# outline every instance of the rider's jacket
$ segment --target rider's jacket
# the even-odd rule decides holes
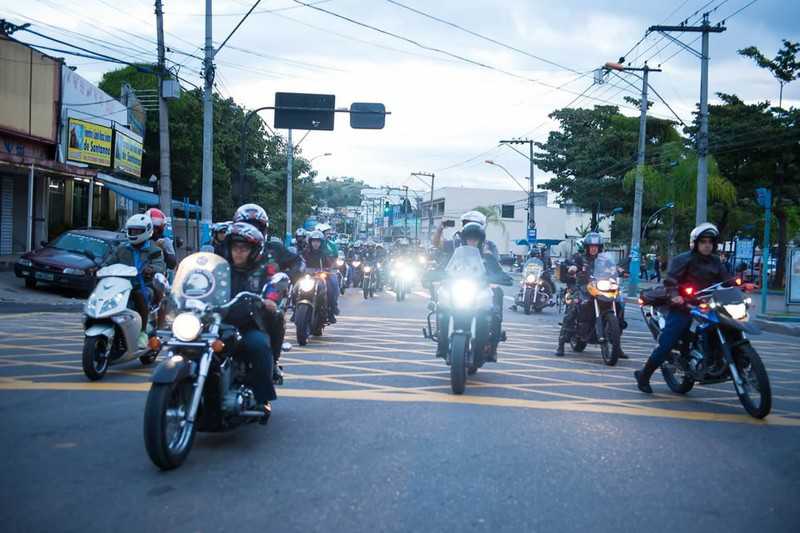
[[[670,263],[667,278],[674,285],[683,286],[687,285],[693,287],[696,291],[701,290],[713,284],[729,280],[731,276],[725,265],[718,256],[713,254],[706,256],[694,251],[689,251],[674,257]]]
[[[326,253],[326,252],[321,245],[319,249],[315,250],[310,245],[303,251],[303,257],[307,269],[321,270],[328,270],[333,264],[333,258]]]
[[[577,267],[577,273],[573,276],[568,276],[566,283],[571,288],[577,284],[582,285],[586,285],[589,281],[594,269],[594,263],[597,257],[586,254],[577,253],[567,262],[567,266],[573,266]]]
[[[140,273],[148,266],[152,267],[156,273],[166,274],[166,266],[163,255],[162,249],[152,241],[147,241],[140,246],[135,246],[128,242],[125,242],[116,247],[106,260],[103,265],[122,264],[136,267]]]
[[[442,249],[448,258],[454,253],[455,248],[464,245],[461,238],[461,234],[460,231],[454,234],[453,239],[444,239],[442,242]],[[499,253],[496,244],[492,241],[487,239],[484,243],[484,251],[495,256],[495,258],[499,258]]]
[[[301,256],[292,252],[280,243],[269,241],[264,244],[261,256],[259,257],[258,264],[262,266],[267,271],[268,277],[278,272],[285,272],[294,280],[302,270],[302,260]]]
[[[242,331],[257,328],[267,332],[268,312],[262,307],[249,300],[237,302],[229,310],[225,317],[225,322],[233,325]],[[260,294],[271,276],[259,261],[250,269],[237,268],[231,265],[231,297],[235,297],[238,293],[246,291]]]

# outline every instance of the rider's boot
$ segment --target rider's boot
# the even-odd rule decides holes
[[[652,394],[653,392],[649,382],[652,375],[659,366],[655,364],[649,358],[642,370],[638,370],[633,373],[636,379],[639,390],[648,394]]]
[[[559,334],[558,345],[556,350],[554,354],[559,357],[563,357],[565,354],[564,348],[569,336],[569,331],[562,327]]]

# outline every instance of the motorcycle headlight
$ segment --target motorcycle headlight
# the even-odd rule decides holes
[[[26,267],[32,267],[32,261],[27,259],[21,258],[20,258],[17,263],[21,266]]]
[[[400,273],[402,277],[406,280],[412,280],[415,275],[415,273],[413,269],[409,268],[404,268]]]
[[[471,306],[474,304],[478,289],[477,285],[470,280],[458,280],[453,283],[452,290],[452,297],[453,305],[458,308],[466,308]]]
[[[427,263],[427,258],[424,256],[419,256],[418,259],[419,263],[424,265],[425,264]]]
[[[358,268],[361,264],[361,262],[359,261],[353,261],[352,264],[353,267]]]
[[[598,290],[605,292],[609,291],[618,290],[618,283],[613,280],[607,280],[603,279],[597,281],[596,285]]]
[[[173,322],[172,327],[172,331],[174,336],[181,341],[186,342],[190,342],[196,339],[201,332],[202,326],[200,319],[192,313],[187,312],[178,315]]]
[[[341,267],[342,266],[344,265],[344,261],[340,259],[338,260],[337,261],[337,266]]]
[[[364,268],[364,272],[368,273],[371,272],[372,268],[369,266],[365,266]]]
[[[536,280],[536,276],[532,274],[528,274],[525,279],[526,283],[530,283],[531,284],[535,282]]]
[[[315,283],[312,278],[307,276],[301,279],[298,284],[300,290],[304,292],[309,292],[313,290]]]
[[[735,320],[742,320],[747,318],[747,305],[744,303],[739,303],[735,304],[727,304],[722,306],[726,313],[730,316]]]

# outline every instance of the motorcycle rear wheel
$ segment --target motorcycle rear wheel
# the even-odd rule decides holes
[[[308,338],[310,334],[310,323],[312,311],[311,306],[305,303],[297,306],[294,315],[294,319],[298,344],[304,347],[308,342]]]
[[[183,463],[191,450],[196,432],[194,426],[186,421],[186,415],[190,407],[193,389],[189,381],[174,383],[154,383],[149,392],[145,409],[144,426],[144,439],[147,452],[152,462],[162,470],[168,470],[176,468]]]
[[[576,339],[574,335],[571,337],[569,342],[571,347],[572,351],[579,353],[584,351],[587,345],[588,344],[584,341]]]
[[[674,359],[676,355],[672,354],[671,358],[661,366],[662,377],[670,390],[678,394],[687,394],[693,387],[696,381],[678,365]]]
[[[454,334],[451,340],[450,353],[450,364],[451,388],[454,394],[458,395],[463,394],[465,390],[467,370],[466,365],[467,350],[469,349],[469,342],[465,334]]]
[[[107,338],[103,336],[97,336],[93,337],[85,337],[82,355],[82,364],[83,370],[88,379],[92,381],[96,381],[102,379],[105,375],[109,366],[110,349]]]
[[[734,360],[738,371],[744,383],[744,391],[736,390],[739,399],[746,411],[752,416],[759,419],[766,417],[771,412],[771,389],[767,372],[757,351],[747,342],[734,348]],[[753,396],[753,392],[758,392],[758,402]]]

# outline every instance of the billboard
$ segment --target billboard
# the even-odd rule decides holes
[[[143,153],[142,142],[131,135],[128,135],[119,129],[114,130],[114,150],[113,167],[114,171],[126,174],[137,178],[141,177],[142,159]]]
[[[111,128],[71,117],[68,122],[68,160],[104,167],[111,167],[112,133]]]

